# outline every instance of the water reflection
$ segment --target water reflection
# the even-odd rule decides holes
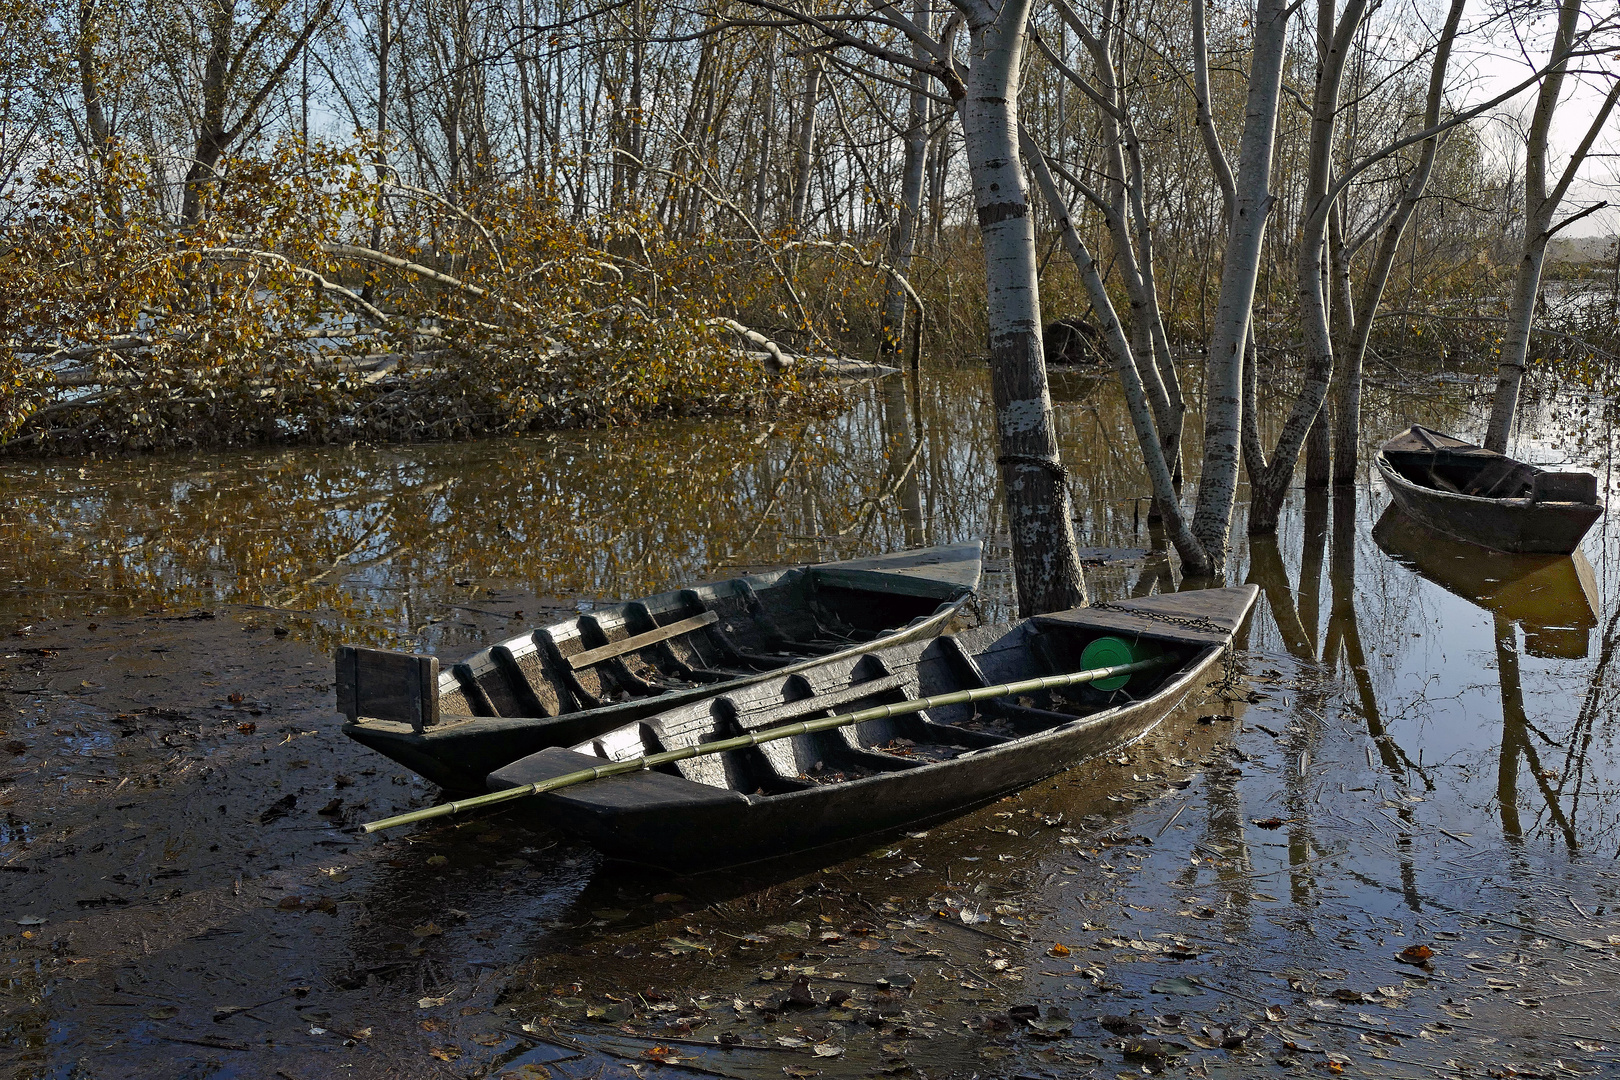
[[[1597,582],[1589,560],[1578,550],[1570,556],[1508,554],[1468,544],[1424,527],[1392,504],[1376,522],[1372,535],[1380,549],[1446,590],[1524,629],[1526,651],[1533,656],[1578,659],[1587,657],[1590,631],[1596,626]]]

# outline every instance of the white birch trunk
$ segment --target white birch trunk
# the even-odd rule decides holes
[[[1437,134],[1423,143],[1418,163],[1403,192],[1400,204],[1386,226],[1362,286],[1346,341],[1335,403],[1332,480],[1335,485],[1354,485],[1360,449],[1360,409],[1363,363],[1374,320],[1404,232],[1414,214],[1428,181],[1443,136]],[[1423,128],[1433,128],[1438,124],[1450,54],[1467,0],[1453,0],[1432,64]]]
[[[908,76],[911,88],[907,129],[903,135],[904,149],[901,198],[898,226],[890,239],[889,264],[902,275],[909,275],[910,263],[915,251],[923,201],[924,171],[928,140],[927,129],[930,111],[924,73],[914,70]],[[881,345],[885,352],[898,352],[902,345],[908,296],[905,288],[891,277],[886,298]],[[924,33],[929,33],[931,12],[928,0],[918,0],[912,18]],[[921,47],[913,44],[913,56],[920,62],[926,62],[927,57]]]
[[[1005,0],[995,11],[973,4],[969,20],[971,69],[965,86],[958,82],[952,88],[958,105],[986,263],[990,363],[1001,474],[1005,491],[1020,615],[1064,609],[1085,602],[1084,584],[1076,554],[1066,473],[1061,465],[1042,349],[1035,234],[1017,147],[1017,97],[1029,0]]]
[[[1020,144],[1045,202],[1060,228],[1065,247],[1080,274],[1095,309],[1103,324],[1102,332],[1115,363],[1140,451],[1144,459],[1165,532],[1180,555],[1186,576],[1205,577],[1213,570],[1201,545],[1192,534],[1175,489],[1173,472],[1147,397],[1135,350],[1126,336],[1095,261],[1073,225],[1069,210],[1040,150],[1025,132]]]
[[[816,117],[821,85],[822,67],[819,61],[812,56],[807,62],[802,113],[797,134],[795,177],[790,213],[790,224],[796,230],[804,227],[809,191],[815,164]]]
[[[1579,146],[1571,156],[1557,185],[1549,193],[1547,183],[1548,136],[1568,68],[1567,58],[1557,62],[1542,81],[1528,134],[1525,170],[1525,228],[1520,261],[1497,373],[1497,383],[1484,441],[1484,447],[1505,454],[1514,420],[1533,327],[1535,304],[1552,223],[1563,197],[1620,97],[1620,78],[1616,81]],[[1582,0],[1562,0],[1559,10],[1559,24],[1553,47],[1555,57],[1568,52],[1575,42],[1581,16]]]
[[[1361,22],[1367,0],[1350,0],[1337,27],[1333,26],[1334,0],[1318,0],[1318,70],[1313,100],[1305,201],[1306,216],[1296,266],[1296,281],[1305,366],[1304,380],[1263,474],[1252,482],[1248,531],[1252,536],[1275,533],[1279,516],[1304,441],[1315,423],[1332,379],[1334,357],[1327,296],[1327,230],[1332,207],[1329,191],[1333,178],[1333,151],[1339,103],[1339,92],[1352,38]]]
[[[1224,564],[1237,485],[1242,402],[1242,354],[1250,320],[1266,224],[1273,201],[1269,187],[1290,9],[1285,0],[1259,0],[1254,19],[1255,34],[1238,173],[1206,374],[1204,458],[1192,531],[1217,567]]]

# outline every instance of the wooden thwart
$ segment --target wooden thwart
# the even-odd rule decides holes
[[[718,621],[718,615],[712,611],[706,611],[699,615],[677,621],[637,635],[599,647],[583,651],[567,658],[572,670],[579,670],[604,660],[613,658],[676,637],[712,624]]]

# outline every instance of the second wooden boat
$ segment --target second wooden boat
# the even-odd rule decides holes
[[[1382,445],[1374,460],[1396,503],[1409,515],[1432,528],[1477,545],[1505,552],[1568,555],[1604,511],[1597,495],[1597,479],[1592,473],[1547,471],[1415,424]]]
[[[344,645],[336,655],[338,710],[346,716],[345,733],[440,786],[455,791],[480,791],[489,772],[545,747],[570,745],[656,711],[877,647],[938,635],[974,593],[982,570],[980,543],[911,550],[874,557],[787,569],[689,588],[605,607],[496,643],[441,671],[438,658]]]
[[[892,716],[633,772],[523,799],[513,806],[575,833],[611,857],[687,873],[760,860],[949,817],[1141,738],[1210,677],[1259,593],[1253,585],[1157,596],[1067,611],[839,658],[624,725],[568,749],[550,748],[497,770],[488,778],[491,791],[522,787],[600,765],[892,703],[1060,673],[1161,658],[1153,670],[1076,687]]]

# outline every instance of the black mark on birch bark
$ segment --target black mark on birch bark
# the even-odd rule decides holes
[[[1026,217],[1028,212],[1026,202],[1007,201],[980,206],[977,211],[978,221],[982,228],[1010,219]]]

